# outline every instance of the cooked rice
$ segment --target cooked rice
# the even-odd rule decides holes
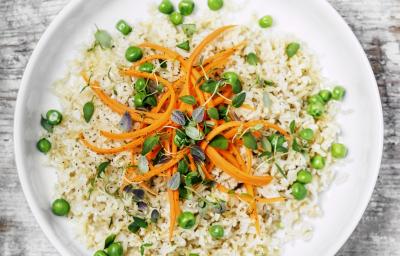
[[[91,79],[100,81],[103,89],[116,100],[132,105],[133,82],[118,75],[118,67],[129,65],[124,56],[126,47],[148,41],[172,48],[184,56],[190,55],[174,46],[186,39],[181,29],[172,26],[163,15],[154,14],[151,22],[136,24],[131,34],[125,37],[117,33],[113,34],[114,46],[113,50],[102,50],[99,46],[89,53],[86,49],[91,46],[83,47],[81,56],[72,62],[67,75],[55,84],[54,91],[62,103],[63,121],[49,136],[53,146],[49,156],[49,163],[57,169],[58,179],[54,198],[63,197],[71,204],[70,218],[78,229],[79,238],[92,250],[102,249],[106,237],[112,233],[117,234],[117,241],[121,241],[127,255],[140,255],[140,246],[144,243],[153,243],[145,252],[149,255],[186,255],[190,252],[202,255],[279,255],[284,244],[293,239],[308,239],[312,233],[312,225],[304,220],[305,217],[318,217],[322,214],[318,202],[319,194],[327,188],[334,176],[331,167],[333,161],[328,153],[329,147],[337,138],[339,128],[333,120],[338,107],[332,101],[327,104],[327,112],[323,119],[316,121],[304,111],[307,97],[329,85],[321,76],[316,59],[303,43],[299,53],[288,61],[285,52],[286,45],[292,41],[299,41],[290,35],[272,34],[258,29],[241,26],[226,33],[204,50],[205,57],[247,40],[248,44],[243,51],[239,51],[232,56],[226,69],[237,72],[240,76],[247,94],[246,103],[254,107],[256,111],[240,109],[234,111],[242,120],[263,119],[279,124],[288,131],[292,119],[300,127],[313,129],[317,137],[310,154],[316,153],[326,157],[326,167],[321,171],[312,170],[313,180],[307,187],[310,196],[301,201],[290,199],[283,203],[257,204],[262,234],[258,235],[248,212],[248,205],[216,190],[202,192],[209,198],[219,198],[227,201],[228,211],[220,215],[210,212],[198,217],[195,228],[188,230],[175,228],[173,243],[168,240],[169,210],[165,179],[157,177],[153,183],[159,196],[146,196],[150,207],[160,211],[161,217],[157,224],[151,224],[137,234],[129,232],[127,227],[132,221],[125,208],[135,211],[129,198],[116,198],[112,194],[119,186],[124,170],[129,163],[129,153],[125,152],[113,156],[99,155],[87,149],[76,139],[83,130],[88,140],[102,147],[112,147],[121,144],[99,137],[99,129],[119,132],[120,116],[102,104],[94,95],[89,87],[81,91],[86,84],[80,76],[80,70],[91,70],[94,75]],[[297,171],[308,167],[309,157],[290,150],[286,159],[277,160],[279,164],[287,173],[287,179],[282,177],[275,166],[257,158],[253,164],[256,174],[271,174],[274,178],[272,184],[256,189],[261,197],[285,196],[292,199],[290,186],[296,179]],[[224,24],[216,14],[209,18],[195,21],[198,30],[191,41],[192,49],[209,33]],[[96,173],[96,165],[110,159],[111,165],[103,179],[97,179],[94,189],[89,196],[90,180]],[[179,62],[168,62],[168,68],[159,74],[171,81],[176,80],[180,73]],[[207,231],[211,223],[221,224],[226,231],[222,240],[213,240]],[[93,98],[95,106],[94,116],[89,124],[83,120],[82,106]],[[213,172],[219,181],[232,189],[238,183],[216,168]],[[251,51],[256,52],[262,62],[257,67],[246,64],[244,56]],[[196,199],[181,201],[181,209],[198,213]],[[276,86],[261,87],[257,82],[257,76],[274,81]],[[263,97],[268,97],[271,106],[264,106]],[[155,53],[147,48],[145,54]],[[191,23],[189,16],[185,23]]]

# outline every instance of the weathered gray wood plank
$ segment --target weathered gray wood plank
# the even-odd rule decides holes
[[[400,0],[329,0],[350,25],[363,46],[373,67],[379,86],[384,111],[385,129],[385,139],[384,152],[379,179],[369,206],[356,230],[337,255],[400,255],[400,189],[400,135],[400,44]],[[18,179],[13,158],[12,133],[13,115],[16,97],[23,71],[31,53],[40,37],[51,21],[69,0],[0,0],[0,146],[0,255],[59,255],[44,236],[34,219],[24,198]]]

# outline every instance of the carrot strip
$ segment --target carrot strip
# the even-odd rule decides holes
[[[226,130],[234,127],[238,127],[243,126],[244,128],[248,128],[254,126],[258,124],[262,124],[266,128],[271,128],[276,130],[282,134],[286,137],[289,137],[289,134],[283,129],[277,125],[267,122],[269,121],[261,120],[254,120],[252,121],[245,122],[237,121],[233,121],[224,123],[216,127],[207,135],[205,139],[201,144],[201,148],[204,150],[207,146],[210,141],[217,135]]]
[[[139,145],[143,143],[144,139],[142,138],[138,139],[119,147],[106,149],[102,148],[100,148],[92,144],[87,141],[82,133],[81,133],[79,137],[80,141],[88,148],[92,151],[97,153],[100,154],[114,154],[129,150],[130,149],[134,148]]]
[[[201,52],[206,46],[206,45],[220,35],[225,31],[229,29],[235,27],[232,25],[230,26],[225,26],[220,28],[216,30],[210,34],[205,38],[203,40],[194,50],[189,59],[187,62],[187,75],[186,73],[187,78],[183,90],[183,94],[182,95],[188,94],[189,88],[190,80],[192,69],[193,64]]]
[[[257,233],[258,234],[260,234],[260,227],[257,210],[256,202],[252,202],[250,207],[251,211],[251,215],[253,220],[255,221],[255,225]],[[251,174],[252,172],[252,153],[250,149],[246,148],[246,153],[247,159],[246,170],[248,174]],[[253,186],[246,184],[245,183],[248,192],[250,195],[254,197],[255,195],[254,189]]]
[[[271,182],[272,178],[271,176],[253,176],[246,173],[244,173],[239,169],[224,159],[215,149],[211,147],[207,147],[206,152],[207,155],[210,160],[211,161],[218,167],[225,172],[238,181],[251,184],[254,185],[263,186],[261,185],[266,185]]]
[[[286,198],[282,197],[276,197],[274,198],[258,198],[255,200],[259,203],[271,203],[282,202],[286,201]]]
[[[153,43],[147,42],[143,42],[145,43],[140,44],[139,47],[145,47],[150,48],[163,52],[169,56],[173,58],[178,60],[186,70],[188,64],[186,60],[178,53],[166,47],[162,46]]]
[[[168,190],[168,198],[170,206],[170,211],[169,228],[169,241],[172,241],[174,228],[175,227],[176,219],[176,215],[174,202],[174,198],[173,191],[169,189]]]
[[[140,65],[153,60],[176,60],[176,58],[169,55],[161,54],[153,54],[155,55],[150,55],[145,57],[138,61],[132,64],[131,68],[134,68],[140,66]]]
[[[222,150],[217,150],[218,152],[219,153],[232,164],[236,167],[238,168],[242,168],[241,167],[239,163],[235,157],[230,153],[228,151]]]
[[[177,153],[177,154],[174,158],[160,166],[150,169],[150,171],[142,175],[139,175],[132,179],[131,182],[139,182],[147,180],[167,170],[172,167],[181,160],[188,151],[189,150],[185,149]]]

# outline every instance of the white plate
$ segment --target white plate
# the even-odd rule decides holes
[[[271,14],[276,22],[274,29],[293,33],[304,41],[318,56],[325,76],[338,82],[346,87],[347,95],[343,105],[344,112],[339,115],[338,120],[343,130],[343,141],[349,148],[349,154],[344,167],[337,167],[340,174],[349,174],[348,179],[340,185],[334,184],[323,196],[321,202],[324,213],[324,217],[312,221],[315,231],[313,238],[307,242],[300,240],[290,244],[285,249],[285,255],[334,255],[353,231],[365,210],[373,190],[379,170],[383,139],[383,126],[381,105],[376,82],[367,58],[355,36],[345,22],[327,2],[319,0],[251,0],[228,0],[225,6],[237,1],[245,7],[227,16],[226,20],[235,23],[247,23],[256,16]],[[51,84],[65,72],[67,62],[77,55],[80,44],[89,40],[95,24],[100,27],[112,30],[117,20],[123,18],[133,22],[149,19],[148,10],[160,1],[105,0],[87,1],[73,0],[57,17],[42,37],[31,57],[22,80],[16,107],[14,129],[15,153],[19,176],[27,200],[40,226],[49,239],[62,255],[91,255],[81,244],[72,232],[73,228],[66,218],[55,217],[50,210],[55,176],[54,171],[43,166],[43,156],[36,150],[35,145],[40,133],[39,116],[49,108],[57,106],[57,101],[50,91]],[[207,8],[205,1],[196,1],[198,8]]]

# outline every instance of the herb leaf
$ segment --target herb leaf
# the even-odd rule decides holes
[[[182,126],[186,124],[186,121],[184,113],[178,110],[174,110],[172,113],[171,117],[171,121],[172,121],[177,124]]]
[[[244,145],[248,148],[254,150],[258,149],[257,148],[257,143],[256,139],[252,134],[251,132],[246,132],[242,137]]]
[[[176,133],[174,139],[173,139],[176,146],[180,148],[182,147],[190,144],[190,140],[189,139],[186,135],[185,133],[180,130],[176,130]]]
[[[208,116],[212,119],[216,119],[217,120],[219,119],[219,115],[218,110],[214,107],[210,108],[207,111]]]
[[[114,241],[116,237],[116,234],[110,234],[105,240],[105,242],[104,249],[108,248]]]
[[[200,86],[200,90],[201,90],[207,93],[213,93],[218,89],[216,88],[220,85],[219,84],[217,81],[210,79],[206,81]]]
[[[222,135],[218,135],[208,144],[211,146],[215,148],[220,148],[218,149],[226,150],[228,147],[229,143],[228,139],[227,139]]]
[[[159,136],[155,135],[156,136],[147,137],[144,142],[141,154],[144,156],[151,151],[159,142]]]
[[[285,173],[281,167],[276,163],[275,162],[275,166],[276,166],[278,170],[282,175],[283,176],[287,179],[287,177]]]
[[[95,32],[94,37],[95,35],[95,44],[96,44],[100,45],[102,49],[112,48],[112,38],[106,30],[103,30],[99,29]]]
[[[196,25],[194,24],[182,24],[181,26],[183,31],[187,37],[192,37],[193,35],[196,31]]]
[[[133,217],[134,221],[128,226],[128,230],[132,232],[132,233],[136,233],[138,232],[140,228],[146,228],[148,227],[148,223],[144,219],[137,217]]]
[[[190,51],[190,47],[189,40],[187,40],[183,42],[176,45],[176,47],[177,47],[184,50],[188,52]]]
[[[244,102],[246,98],[246,93],[244,92],[242,92],[238,94],[233,98],[232,102],[232,106],[236,108],[237,108],[241,107]]]
[[[97,177],[101,177],[101,174],[105,172],[106,168],[110,165],[110,161],[105,161],[107,162],[102,162],[97,168]]]
[[[126,111],[121,118],[121,119],[119,123],[120,127],[124,132],[128,132],[131,131],[132,127],[132,119],[130,113]]]
[[[181,96],[179,99],[183,102],[190,105],[195,105],[197,102],[194,96],[190,95],[185,95],[187,96]]]
[[[201,106],[193,110],[192,114],[192,118],[194,122],[199,123],[203,121],[204,117],[205,110],[203,106]]]
[[[180,176],[181,174],[179,172],[175,172],[168,181],[167,183],[167,187],[172,190],[177,190],[179,187],[181,181]]]
[[[188,126],[186,127],[185,128],[185,132],[188,137],[194,140],[199,141],[197,140],[202,140],[204,138],[204,134],[198,129],[196,127]]]
[[[87,123],[89,123],[93,115],[94,111],[94,103],[91,101],[87,102],[86,102],[83,107],[83,112],[84,118]]]
[[[194,145],[190,148],[190,153],[191,153],[195,161],[199,162],[200,160],[201,162],[205,161],[206,157],[204,151],[199,147],[200,146]]]
[[[304,153],[304,149],[303,148],[298,142],[296,138],[293,139],[292,148],[293,150],[300,153]]]
[[[296,125],[295,120],[292,120],[290,123],[289,127],[290,129],[290,133],[293,134],[295,133]]]
[[[144,256],[144,252],[146,247],[149,247],[153,245],[152,243],[145,243],[141,245],[140,248],[140,252],[141,256]]]
[[[189,166],[186,160],[184,159],[183,159],[179,161],[177,169],[179,173],[183,174],[181,175],[186,175],[189,171]]]
[[[246,55],[246,62],[251,65],[255,65],[254,66],[258,64],[259,60],[257,56],[254,52],[252,52]]]
[[[41,117],[40,123],[42,127],[43,128],[48,132],[52,133],[54,129],[54,126],[48,123],[47,119],[42,116]]]
[[[270,142],[272,147],[272,151],[275,152],[280,152],[285,153],[289,150],[284,146],[283,145],[286,141],[286,140],[283,135],[273,134],[267,137]]]

